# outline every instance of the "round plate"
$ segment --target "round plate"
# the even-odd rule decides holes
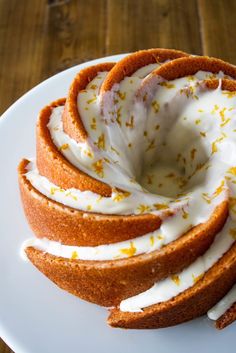
[[[19,255],[19,251],[22,241],[32,235],[24,216],[20,200],[17,181],[17,165],[22,157],[35,157],[35,126],[38,113],[43,106],[60,97],[66,96],[70,83],[77,72],[84,67],[101,62],[119,60],[123,55],[118,55],[92,61],[72,68],[58,74],[42,83],[27,93],[8,109],[0,120],[0,231],[0,335],[16,353],[64,353],[87,352],[116,353],[120,352],[139,353],[146,351],[150,352],[171,353],[223,352],[227,346],[227,353],[235,352],[235,324],[221,332],[214,329],[211,322],[204,317],[172,328],[157,330],[128,330],[112,329],[106,324],[107,310],[79,299],[60,289],[45,277],[29,263],[22,261]]]

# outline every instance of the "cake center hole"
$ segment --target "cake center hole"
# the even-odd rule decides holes
[[[176,197],[182,190],[181,184],[183,184],[185,179],[185,173],[183,169],[182,174],[176,165],[171,165],[167,163],[159,161],[153,165],[151,165],[144,170],[139,181],[142,186],[147,190],[152,193],[157,194],[168,197]]]
[[[150,160],[144,156],[144,161],[142,171],[139,178],[139,183],[147,190],[152,193],[167,197],[176,198],[181,194],[184,194],[189,192],[198,186],[205,182],[207,172],[204,167],[209,159],[209,148],[206,152],[206,145],[204,145],[198,131],[195,131],[193,126],[186,127],[181,124],[177,123],[174,127],[169,130],[160,142]]]

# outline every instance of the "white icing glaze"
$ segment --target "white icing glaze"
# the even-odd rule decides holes
[[[138,169],[133,167],[133,171],[127,170],[122,158],[118,160],[114,159],[114,152],[103,151],[106,160],[102,162],[104,175],[105,180],[114,187],[126,190],[131,193],[131,197],[125,198],[120,202],[118,214],[139,213],[135,209],[135,204],[145,212],[152,212],[156,211],[152,204],[166,204],[174,211],[179,208],[175,201],[177,196],[182,193],[186,195],[178,197],[178,201],[184,202],[191,208],[189,198],[202,203],[203,193],[212,195],[224,178],[229,167],[233,161],[233,157],[230,163],[224,160],[225,153],[229,153],[233,156],[232,149],[236,143],[234,134],[235,120],[230,120],[234,113],[235,98],[228,99],[222,94],[220,89],[211,91],[205,90],[201,87],[194,87],[200,98],[196,100],[188,97],[186,91],[175,92],[174,97],[168,103],[169,107],[179,107],[173,111],[166,109],[166,94],[163,104],[158,103],[159,111],[155,117],[153,109],[147,114],[147,120],[155,124],[159,121],[161,127],[155,133],[158,142],[151,159],[147,157],[146,167],[142,172],[133,173]],[[90,161],[91,157],[81,157],[81,151],[86,150],[85,144],[77,144],[63,132],[60,117],[62,108],[56,108],[53,112],[50,120],[49,128],[55,143],[58,147],[67,146],[62,152],[69,161],[93,177],[98,177],[91,167],[94,163],[94,156],[101,152],[91,141],[97,141],[88,123],[89,119],[83,119],[90,136],[90,150],[93,162]],[[99,128],[106,127],[110,135],[112,130],[116,131],[118,124],[108,127],[100,121]],[[132,165],[141,165],[143,153],[131,153],[138,156]],[[165,86],[159,86],[157,96],[165,91],[173,91]],[[126,204],[133,196],[135,200],[130,210],[126,210]],[[183,79],[179,79],[169,85],[174,85],[183,87]],[[220,115],[224,109],[227,113],[227,124],[220,126],[226,122]],[[147,139],[143,136],[139,144],[144,146],[146,140],[150,143],[153,139]],[[127,148],[120,149],[115,145],[115,150],[124,155]],[[101,203],[98,212],[109,213]],[[172,125],[172,129],[167,130],[165,121]],[[147,132],[155,130],[153,126],[149,126]],[[108,139],[108,148],[111,140],[115,143],[114,139]],[[81,100],[80,107],[82,111],[83,102]],[[217,153],[212,152],[213,146]],[[163,147],[163,136],[165,136],[164,145]],[[213,102],[220,102],[217,106]],[[158,156],[158,160],[155,159],[154,155]],[[86,95],[87,90],[81,94]],[[145,203],[139,201],[145,199]],[[83,100],[88,102],[87,98]]]
[[[81,260],[114,260],[142,254],[151,252],[159,249],[163,246],[176,239],[173,233],[173,237],[165,235],[161,228],[157,230],[136,238],[129,240],[115,243],[107,245],[103,245],[91,247],[87,246],[72,246],[64,245],[58,242],[48,240],[47,238],[39,239],[35,238],[27,239],[23,244],[22,249],[24,250],[26,247],[31,246],[53,255],[58,256],[65,258],[77,258]]]
[[[154,304],[160,303],[168,300],[176,296],[194,285],[204,274],[208,270],[214,265],[231,246],[234,243],[235,239],[233,235],[236,230],[236,222],[229,219],[228,220],[222,230],[217,236],[210,248],[200,257],[187,268],[178,274],[167,278],[157,283],[148,290],[137,295],[124,300],[120,304],[120,310],[126,312],[139,312],[144,308]]]
[[[154,106],[148,114],[143,113],[143,108],[139,109],[139,103],[131,104],[135,94],[142,81],[139,77],[125,78],[115,92],[115,97],[113,97],[112,106],[111,108],[108,103],[103,116],[100,111],[100,98],[98,95],[99,88],[104,78],[106,73],[100,73],[89,85],[87,89],[80,93],[78,97],[78,103],[79,111],[85,127],[89,134],[89,138],[86,142],[77,144],[74,140],[70,139],[63,131],[61,117],[63,107],[54,108],[48,127],[55,145],[59,148],[65,157],[74,165],[91,176],[108,183],[112,186],[126,190],[143,189],[139,182],[139,178],[145,182],[145,175],[142,175],[142,170],[143,161],[148,160],[143,171],[151,169],[152,171],[153,166],[147,154],[160,156],[163,149],[163,153],[169,152],[157,145],[153,148],[154,139],[152,133],[158,140],[160,133],[157,129],[158,123],[164,124],[165,121],[171,124],[169,113],[165,108],[166,102],[169,98],[169,106],[173,105],[171,101],[174,95],[189,82],[187,78],[175,80],[175,88],[166,90],[165,87],[159,86],[158,95],[162,99],[163,94],[165,99],[162,103],[158,103],[160,111],[153,120],[153,115],[157,107]],[[138,128],[132,127],[134,123],[134,119],[128,117],[135,112],[135,122]],[[182,102],[179,98],[180,108],[187,102]],[[111,114],[116,115],[115,122],[112,121]],[[115,112],[113,101],[118,101]],[[200,71],[195,77],[203,76]],[[120,121],[123,117],[127,117],[125,122]],[[106,110],[110,111],[110,115],[106,116]],[[146,178],[150,179],[150,175],[147,173]],[[129,108],[130,104],[133,108],[134,112]],[[149,136],[143,136],[148,131]],[[88,88],[93,86],[93,90]],[[175,100],[174,104],[179,104]],[[155,190],[157,195],[159,190]],[[210,75],[205,73],[205,76]],[[154,162],[157,162],[154,157]]]
[[[97,213],[122,215],[151,213],[160,214],[165,211],[167,207],[165,203],[158,203],[159,199],[153,194],[129,193],[122,193],[114,190],[111,197],[103,197],[90,191],[81,191],[75,188],[67,189],[63,189],[49,181],[46,177],[40,175],[32,160],[27,166],[28,171],[25,175],[32,185],[43,195],[64,205],[77,209],[85,211],[92,211]],[[176,217],[171,216],[166,224],[170,232],[170,227],[176,230],[177,224],[181,225],[180,234],[192,225],[192,226],[206,221],[216,206],[227,198],[227,189],[218,185],[221,189],[221,192],[213,197],[209,205],[206,201],[201,205],[193,201],[195,197],[202,193],[202,189],[197,189],[191,194],[191,198],[180,197],[177,202],[171,203],[169,208],[175,212]],[[215,186],[209,194],[214,194]],[[163,210],[157,211],[157,207],[164,208]],[[188,208],[188,214],[185,209]],[[164,228],[165,221],[162,225]]]
[[[156,243],[157,248],[174,240],[194,225],[207,221],[215,207],[230,196],[230,216],[223,230],[218,235],[210,249],[201,257],[176,277],[168,278],[153,286],[150,290],[121,302],[121,311],[138,311],[149,305],[169,299],[190,287],[229,249],[235,239],[236,226],[233,219],[236,213],[236,122],[234,118],[236,106],[236,96],[232,93],[222,91],[220,86],[211,91],[198,82],[206,78],[212,78],[212,73],[199,71],[196,75],[166,82],[157,77],[149,75],[154,67],[149,65],[137,71],[132,77],[126,77],[109,92],[99,97],[99,89],[107,73],[99,73],[78,96],[78,110],[89,137],[85,142],[77,143],[63,132],[61,119],[63,107],[58,107],[53,110],[48,126],[53,142],[71,163],[89,175],[112,186],[113,190],[111,197],[105,198],[89,191],[83,192],[75,189],[63,190],[40,175],[34,165],[30,164],[26,177],[36,189],[49,198],[76,209],[107,214],[128,214],[155,213],[164,219],[160,229],[152,234],[147,234],[130,241],[96,247],[70,247],[46,240],[31,240],[25,243],[24,247],[32,245],[54,255],[70,258],[75,251],[80,259],[99,260],[114,259],[118,254],[119,258],[127,256],[128,252],[120,254],[121,248],[130,249],[135,255],[155,250],[150,241],[151,236],[161,233],[163,237],[163,243]],[[166,208],[172,211],[174,215],[166,219]],[[147,74],[151,85],[146,85],[143,79]],[[224,76],[221,72],[213,77],[220,78]],[[117,188],[125,190],[125,193],[118,193]]]
[[[81,191],[78,189],[73,188],[69,189],[63,189],[48,180],[47,178],[40,175],[32,160],[27,167],[28,171],[25,175],[26,177],[35,188],[50,199],[54,200],[62,204],[79,210],[88,211],[92,211],[97,213],[123,215],[140,214],[148,213],[152,210],[155,213],[161,215],[166,209],[166,203],[161,198],[161,203],[159,202],[159,198],[154,195],[149,195],[137,192],[138,193],[120,192],[115,189],[114,188],[111,197],[102,197],[98,194],[88,191]],[[164,210],[155,210],[155,203],[161,204],[164,208]],[[183,202],[179,202],[178,208],[187,203],[183,198]]]
[[[175,215],[163,222],[161,227],[164,235],[170,239],[175,239],[193,226],[206,221],[216,206],[227,197],[227,192],[235,173],[230,173],[230,166],[234,165],[234,156],[232,152],[230,160],[225,161],[225,153],[229,154],[235,144],[236,133],[234,133],[235,121],[231,120],[221,127],[222,120],[226,119],[223,113],[227,112],[227,120],[232,118],[236,104],[234,97],[228,97],[227,92],[222,92],[220,87],[215,90],[208,90],[201,86],[191,86],[195,96],[188,94],[188,88],[182,89],[189,82],[194,82],[199,78],[205,78],[209,73],[198,72],[194,77],[175,80],[165,85],[159,84],[155,98],[159,100],[157,113],[152,108],[146,114],[146,120],[165,125],[165,121],[172,121],[172,128],[168,130],[164,127],[159,139],[162,144],[162,137],[166,135],[164,150],[158,141],[159,157],[156,163],[148,165],[145,172],[141,177],[141,184],[131,182],[132,187],[126,185],[121,182],[117,183],[114,174],[110,175],[116,187],[122,187],[129,192],[121,193],[114,189],[111,197],[102,197],[92,192],[73,189],[65,190],[52,183],[44,177],[39,175],[37,169],[31,164],[28,168],[27,178],[37,190],[49,198],[68,206],[85,211],[89,211],[107,214],[125,214],[158,213],[162,218],[167,206]],[[84,152],[89,146],[92,158],[101,152],[91,141],[97,140],[92,134],[92,129],[87,120],[86,128],[89,132],[90,140],[78,144],[63,132],[61,117],[63,107],[58,107],[53,110],[48,127],[54,142],[69,161],[92,176],[97,176],[89,167],[91,156]],[[98,90],[106,73],[100,73],[88,86],[82,95]],[[187,190],[179,188],[179,182],[183,183],[183,169],[185,169],[185,178],[189,177]],[[82,113],[85,112],[89,96],[79,102]],[[122,87],[133,85],[128,77],[120,83]],[[204,121],[204,132],[210,136],[201,137],[201,124],[197,121]],[[180,153],[186,165],[176,162]],[[114,167],[115,175],[119,177],[119,168],[115,162]],[[137,89],[141,82],[140,78],[134,77],[137,81],[135,85]],[[149,186],[149,179],[159,180],[156,186],[154,182]],[[183,195],[175,199],[177,192],[183,191]],[[120,124],[116,124],[109,128],[115,130]],[[214,142],[217,146],[217,151],[212,151]],[[119,165],[123,171],[125,167],[120,160]],[[169,107],[174,106],[173,113],[171,109],[166,109],[167,102]],[[108,153],[107,157],[110,161],[114,156]],[[106,126],[100,120],[99,128]],[[96,105],[96,114],[100,116],[99,110]],[[196,155],[191,157],[191,153],[194,149]],[[153,131],[153,126],[149,126],[148,131]],[[215,142],[220,133],[220,140]],[[163,97],[163,103],[158,97]],[[67,148],[60,148],[66,144]],[[148,137],[143,135],[142,140]],[[229,141],[225,142],[227,135]],[[155,133],[157,135],[161,127]],[[162,189],[158,186],[162,183]],[[133,179],[137,176],[132,174]],[[134,89],[129,91],[134,93]]]
[[[216,320],[222,316],[236,301],[236,284],[235,284],[232,289],[228,292],[224,298],[211,309],[210,309],[207,314],[210,320]]]
[[[152,71],[156,69],[160,66],[162,65],[159,63],[153,63],[155,64],[150,64],[143,67],[142,67],[133,73],[132,77],[136,76],[137,77],[142,78],[140,79],[144,78],[149,75]],[[167,59],[166,63],[168,61]]]

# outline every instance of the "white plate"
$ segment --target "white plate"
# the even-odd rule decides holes
[[[99,62],[119,60],[122,56],[118,55],[112,57],[100,59],[71,68],[45,81],[33,89],[16,102],[4,115],[0,120],[0,258],[0,335],[16,353],[73,353],[80,352],[117,353],[124,352],[134,353],[148,352],[169,353],[222,352],[227,348],[227,353],[235,353],[235,324],[221,332],[216,331],[205,317],[173,328],[145,331],[112,329],[106,324],[107,310],[97,306],[83,301],[59,289],[30,264],[22,261],[19,256],[19,249],[22,241],[32,235],[24,216],[19,197],[16,167],[22,157],[31,157],[35,155],[35,124],[39,110],[50,101],[66,95],[70,83],[77,72],[82,68]]]

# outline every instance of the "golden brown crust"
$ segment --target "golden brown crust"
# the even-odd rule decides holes
[[[36,135],[37,166],[40,173],[52,182],[61,187],[66,189],[71,188],[76,188],[82,191],[89,190],[97,193],[99,189],[99,194],[106,197],[111,195],[111,188],[106,184],[91,177],[79,169],[75,167],[68,161],[64,157],[54,144],[47,126],[53,109],[58,106],[64,106],[65,102],[65,99],[61,99],[54,102],[42,109],[39,115],[37,126]]]
[[[234,80],[236,77],[236,66],[230,64],[222,60],[210,57],[204,56],[198,56],[194,57],[190,55],[189,57],[185,57],[174,60],[167,63],[154,70],[150,76],[157,75],[162,77],[167,80],[172,80],[186,76],[195,74],[199,71],[208,71],[212,73],[217,73],[221,71],[227,76],[231,76]]]
[[[122,312],[117,309],[112,310],[107,322],[112,326],[116,327],[137,329],[164,328],[162,327],[172,326],[195,318],[204,314],[222,298],[229,290],[235,282],[236,278],[236,243],[205,275],[202,279],[198,281],[195,285],[172,299],[162,303],[156,304],[144,309],[143,312],[134,313]]]
[[[77,74],[70,87],[69,93],[67,98],[64,112],[63,117],[63,127],[65,132],[73,139],[78,142],[82,142],[87,138],[87,133],[84,127],[78,111],[78,107],[77,100],[78,94],[81,90],[85,89],[90,81],[94,79],[99,72],[110,71],[114,64],[115,63],[102,63],[94,66],[91,66],[82,70]]]
[[[220,84],[222,90],[232,91],[236,91],[236,81],[227,79],[222,79],[221,82],[221,84],[219,80],[215,79],[210,79],[212,80],[205,80],[204,83],[209,89],[216,89],[219,85]]]
[[[128,216],[106,215],[84,212],[68,207],[51,200],[36,190],[24,176],[28,162],[27,160],[23,160],[18,167],[19,183],[25,214],[30,225],[33,231],[37,237],[46,237],[51,240],[59,241],[67,245],[89,246],[93,246],[112,243],[133,238],[155,230],[160,226],[161,222],[158,216],[148,214],[133,216]]]
[[[147,289],[152,286],[155,282],[181,270],[190,264],[206,251],[213,241],[215,236],[223,225],[228,213],[228,208],[227,201],[218,206],[208,222],[197,226],[183,235],[178,239],[159,250],[144,254],[127,258],[107,261],[92,261],[64,259],[47,254],[33,248],[27,249],[27,253],[30,259],[36,267],[60,287],[86,300],[105,306],[117,305],[123,299],[129,297]]]
[[[103,83],[101,88],[101,92],[105,92],[111,90],[111,89],[115,83],[119,83],[123,80],[125,76],[129,76],[131,75],[140,68],[146,65],[158,62],[162,63],[167,60],[171,60],[182,57],[188,56],[189,54],[176,50],[170,49],[154,48],[156,49],[141,50],[131,54],[127,56],[118,62],[109,73]]]
[[[236,321],[236,301],[218,320],[217,319],[215,325],[217,329],[221,330],[225,328],[231,324],[235,321]]]

